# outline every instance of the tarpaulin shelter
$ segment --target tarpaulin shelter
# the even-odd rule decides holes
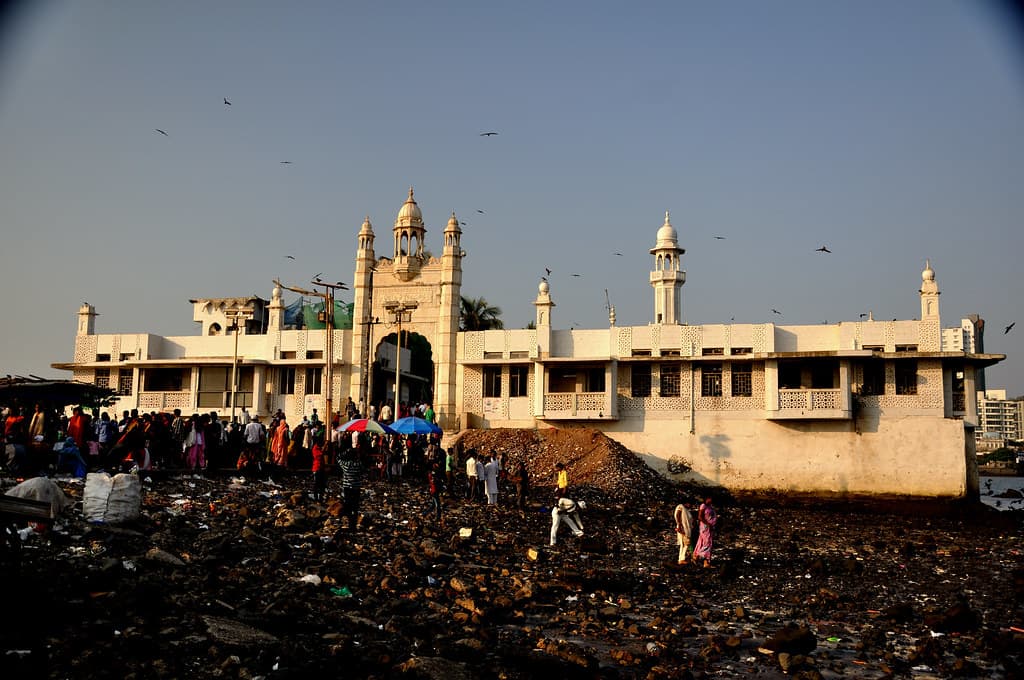
[[[71,405],[81,405],[91,407],[109,406],[117,400],[117,393],[114,389],[76,381],[56,380],[48,380],[40,378],[7,377],[0,379],[0,406],[20,406],[29,407],[38,403],[58,409]]]

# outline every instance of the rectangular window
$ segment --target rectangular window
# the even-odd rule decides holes
[[[677,364],[661,364],[660,369],[660,395],[663,397],[676,397],[680,396],[680,366]]]
[[[681,356],[681,351],[678,349],[661,349],[661,356],[666,357],[677,357]]]
[[[651,356],[651,350],[647,349],[646,350],[642,349],[632,349],[631,355],[635,357],[647,357]]]
[[[294,366],[283,366],[279,368],[279,394],[284,395],[290,395],[295,393],[295,384],[296,370]]]
[[[111,362],[111,354],[96,354],[96,362]]]
[[[863,369],[863,379],[861,387],[861,394],[866,396],[885,395],[885,362],[882,360],[867,360],[862,363]]]
[[[132,371],[123,371],[119,373],[118,388],[118,395],[131,395],[133,391],[133,375]]]
[[[305,377],[305,394],[321,394],[322,388],[322,381],[323,367],[311,367],[306,368]]]
[[[483,355],[483,359],[499,359],[503,358],[503,352],[499,351],[485,351]]]
[[[737,397],[748,397],[752,396],[752,366],[747,363],[733,363],[731,366],[731,384],[732,396]]]
[[[230,388],[230,367],[201,367],[199,380],[198,405],[199,409],[217,409],[224,408],[227,403],[227,394]]]
[[[898,344],[894,347],[896,352],[915,352],[918,350],[918,346],[915,344]]]
[[[722,364],[707,363],[701,365],[701,396],[706,397],[722,397]]]
[[[590,368],[585,369],[583,391],[588,392],[605,392],[605,371],[603,367]]]
[[[832,362],[823,362],[819,361],[811,364],[811,389],[831,389],[835,387],[835,377],[838,367]]]
[[[122,362],[133,360],[136,356],[134,352],[128,353],[120,353],[119,360]]]
[[[510,351],[509,355],[511,359],[524,359],[529,357],[529,352],[525,350],[521,350],[517,351]]]
[[[172,368],[153,368],[144,370],[143,381],[145,391],[181,391],[185,382],[185,371],[190,369]]]
[[[801,380],[801,365],[795,362],[784,362],[780,361],[778,367],[778,387],[781,389],[799,389],[802,387]]]
[[[732,355],[747,355],[753,353],[753,347],[734,347],[729,350]]]
[[[509,370],[509,383],[510,397],[527,397],[529,368],[528,366],[511,366]]]
[[[501,397],[501,367],[497,366],[485,366],[483,372],[483,396],[486,398],[492,398]]]
[[[702,349],[702,356],[722,356],[724,353],[724,348],[718,347],[706,347]]]
[[[917,395],[917,361],[897,361],[895,365],[895,390],[897,395]]]
[[[296,351],[280,351],[280,358],[283,360],[292,360],[297,358]]]
[[[862,345],[862,349],[872,351],[884,352],[884,345]]]
[[[631,396],[635,398],[649,397],[651,393],[651,366],[648,364],[633,364],[631,368]]]
[[[105,388],[109,387],[110,381],[110,369],[96,369],[95,372],[94,384],[99,387],[103,387]]]

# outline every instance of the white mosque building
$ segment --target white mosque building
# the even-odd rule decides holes
[[[918,320],[862,320],[818,325],[732,324],[681,324],[682,254],[669,214],[656,233],[652,254],[653,319],[647,326],[617,326],[613,307],[606,328],[558,330],[553,323],[555,303],[546,280],[539,283],[534,329],[459,331],[463,236],[455,213],[446,221],[440,258],[425,254],[426,227],[412,188],[393,225],[389,254],[379,257],[369,217],[358,233],[350,323],[296,323],[284,305],[280,286],[270,297],[192,299],[201,335],[165,337],[146,333],[96,334],[94,307],[81,306],[73,362],[53,365],[73,372],[75,380],[113,386],[123,395],[115,408],[151,411],[216,412],[227,419],[243,407],[251,414],[266,415],[282,409],[291,420],[313,412],[341,411],[346,400],[377,402],[393,395],[397,376],[401,400],[429,399],[447,433],[467,428],[588,427],[598,429],[644,457],[651,466],[669,475],[739,491],[783,491],[795,494],[958,498],[978,494],[975,447],[976,385],[981,369],[1006,358],[1002,355],[974,353],[971,346],[944,347],[936,275],[929,262],[921,273]]]

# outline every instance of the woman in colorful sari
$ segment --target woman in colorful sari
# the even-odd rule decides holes
[[[198,414],[194,414],[190,420],[188,432],[183,443],[183,451],[186,463],[193,473],[206,468],[205,449],[205,442],[204,429],[201,423]]]
[[[290,432],[286,420],[282,417],[274,431],[271,447],[272,459],[272,463],[283,468],[288,468],[288,450],[290,439]]]
[[[693,561],[696,563],[703,559],[703,566],[708,569],[711,565],[711,555],[713,544],[713,530],[717,520],[717,514],[712,504],[712,500],[708,497],[700,507],[698,513],[699,535],[698,540],[693,552]]]

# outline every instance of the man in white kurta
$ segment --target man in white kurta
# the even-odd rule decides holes
[[[488,505],[497,505],[498,491],[498,478],[500,469],[500,465],[493,455],[485,466],[484,464],[484,482]]]
[[[560,498],[552,510],[552,526],[550,536],[550,545],[555,547],[557,540],[557,533],[561,523],[565,523],[576,537],[583,537],[583,528],[579,510],[587,508],[584,501],[577,502],[567,498]]]

